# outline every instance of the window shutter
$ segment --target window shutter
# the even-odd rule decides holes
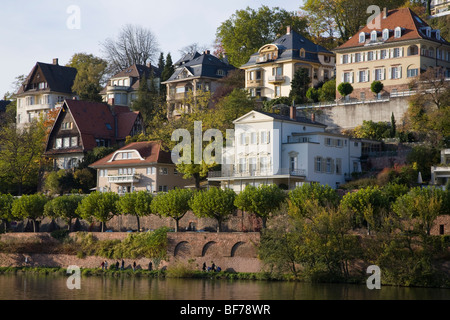
[[[370,71],[368,70],[366,70],[366,82],[370,82]]]
[[[382,80],[385,80],[386,78],[386,70],[384,67],[382,70]]]
[[[399,75],[398,73],[398,78],[401,79],[402,77],[402,67],[400,66],[398,67],[398,71]]]
[[[344,72],[342,72],[341,77],[341,82],[345,82],[345,77],[343,76],[345,76]]]
[[[403,57],[404,52],[404,48],[402,47],[400,50],[400,57]]]
[[[343,55],[341,55],[340,58],[340,64],[343,64]]]
[[[326,172],[326,160],[325,158],[321,158],[321,172],[324,173]]]
[[[314,171],[317,172],[318,172],[318,157],[315,157],[314,160]]]
[[[354,83],[354,72],[351,72],[351,83]]]
[[[360,82],[361,78],[360,80],[360,73],[358,70],[356,73],[356,82]]]
[[[334,159],[331,159],[331,174],[334,174],[335,172],[335,163]]]
[[[376,70],[375,68],[372,72],[372,77],[375,81],[376,79]]]
[[[392,68],[389,68],[388,71],[388,79],[392,79]]]

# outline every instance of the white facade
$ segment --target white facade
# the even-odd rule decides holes
[[[360,172],[361,143],[346,136],[338,135],[325,132],[325,126],[316,122],[298,118],[294,120],[287,116],[273,115],[256,111],[252,111],[235,121],[235,134],[234,145],[225,151],[224,164],[220,173],[212,173],[208,181],[220,182],[222,186],[232,188],[236,192],[240,192],[249,184],[256,186],[260,184],[276,184],[288,189],[292,189],[304,183],[316,182],[336,188],[350,177],[352,172]]]
[[[17,98],[17,117],[16,117],[18,126],[23,126],[26,124],[30,123],[35,119],[39,120],[40,116],[45,117],[49,111],[62,106],[65,99],[71,99],[75,96],[61,93],[50,93],[31,93],[25,94]]]

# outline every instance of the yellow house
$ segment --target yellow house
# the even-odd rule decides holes
[[[287,33],[273,42],[265,45],[252,55],[247,63],[239,67],[245,71],[245,86],[252,96],[259,98],[273,99],[284,96],[289,96],[291,89],[291,82],[296,71],[301,68],[307,69],[312,85],[329,80],[334,77],[335,59],[335,55],[331,52],[319,45],[315,44],[290,28],[288,26]]]
[[[379,94],[386,95],[400,94],[409,90],[409,84],[412,79],[431,67],[442,67],[446,73],[446,77],[450,76],[450,43],[440,36],[440,30],[434,30],[423,20],[408,8],[389,10],[384,9],[383,12],[345,43],[334,50],[337,59],[336,70],[336,86],[343,82],[351,83],[354,89],[350,97],[362,100],[375,98],[370,88],[373,81],[377,80],[383,83],[385,90]]]

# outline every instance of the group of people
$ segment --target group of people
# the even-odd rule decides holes
[[[202,267],[202,271],[213,272],[220,272],[221,270],[221,268],[215,265],[215,264],[212,260],[211,262],[211,266],[209,267],[207,267],[206,262],[204,263]]]
[[[118,260],[114,265],[116,270],[119,270],[119,266],[120,266],[120,270],[125,270],[125,262],[122,258],[121,265]],[[106,261],[102,261],[100,267],[101,265],[102,270],[107,270],[108,268],[108,262]],[[133,271],[136,271],[137,266],[136,261],[134,261],[132,267]],[[152,271],[153,267],[152,262],[149,262],[148,269],[150,271]]]

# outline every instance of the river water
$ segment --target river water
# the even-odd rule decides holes
[[[0,275],[0,300],[200,300],[322,300],[450,300],[450,289],[403,288],[386,286],[382,286],[380,290],[369,290],[365,285],[319,284],[288,282],[238,280],[172,279],[156,279],[132,277],[113,278],[109,277],[82,277],[80,283],[81,289],[69,289],[67,285],[68,278],[63,276],[22,274]]]

